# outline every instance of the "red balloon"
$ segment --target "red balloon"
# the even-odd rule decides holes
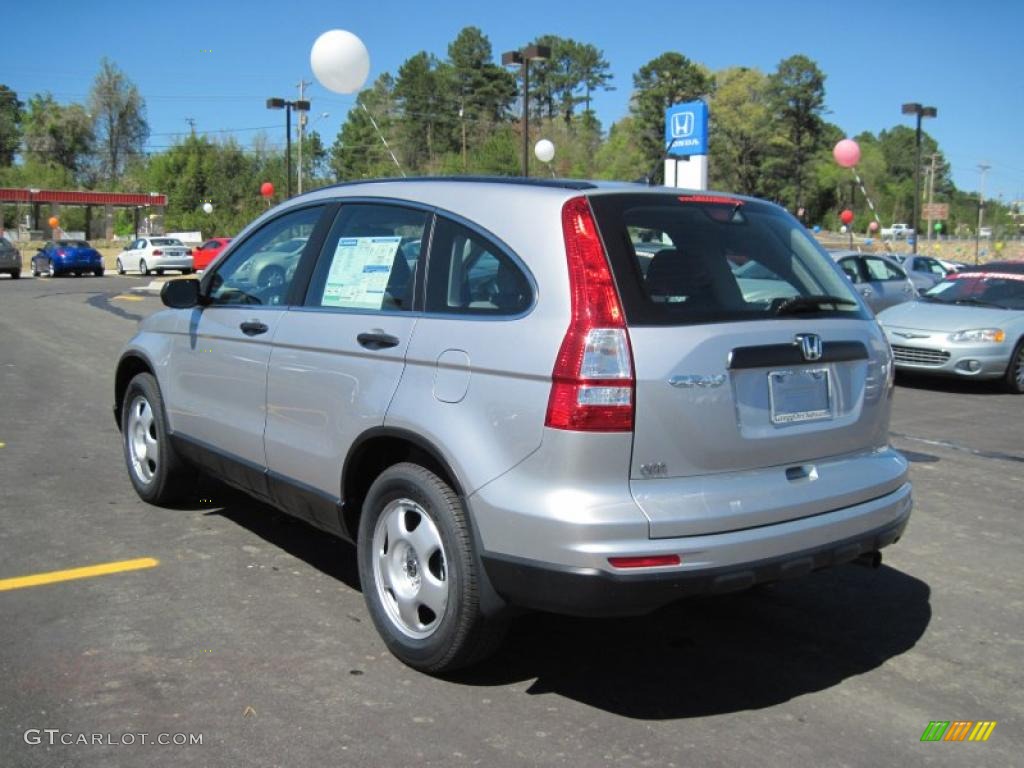
[[[270,182],[263,182],[260,188],[260,194],[266,198],[270,198],[274,193],[274,185]]]
[[[840,219],[844,224],[848,225],[854,220],[854,214],[851,210],[847,209],[842,211],[840,215]]]

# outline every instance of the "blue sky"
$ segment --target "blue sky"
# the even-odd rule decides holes
[[[799,0],[642,3],[602,0],[584,3],[525,0],[502,2],[302,0],[298,3],[230,0],[155,2],[60,0],[43,5],[27,0],[8,0],[3,13],[0,78],[24,99],[35,91],[50,90],[61,101],[84,100],[102,55],[110,56],[139,86],[146,100],[154,150],[173,143],[174,135],[187,132],[186,117],[195,117],[197,131],[243,130],[234,134],[245,144],[263,126],[274,143],[283,139],[283,114],[264,109],[267,96],[296,98],[299,79],[315,80],[309,66],[309,49],[319,33],[332,28],[348,29],[363,38],[371,54],[371,80],[383,71],[395,72],[403,60],[422,49],[444,57],[448,44],[463,26],[478,25],[492,41],[496,56],[546,32],[571,37],[603,48],[615,76],[616,90],[596,95],[595,108],[605,127],[626,114],[633,73],[648,60],[671,49],[715,69],[740,65],[771,71],[780,59],[797,52],[811,56],[826,74],[828,117],[851,135],[911,122],[899,113],[904,100],[938,106],[939,117],[924,124],[945,152],[958,187],[977,190],[979,162],[990,163],[985,194],[1009,200],[1024,198],[1024,95],[1019,54],[1024,4],[1016,0],[830,3]],[[315,83],[308,92],[315,113],[331,113],[314,127],[331,142],[354,99],[332,94]]]

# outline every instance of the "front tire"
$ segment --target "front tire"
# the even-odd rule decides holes
[[[1004,383],[1007,390],[1013,394],[1024,394],[1024,337],[1017,344],[1011,357],[1005,376]]]
[[[168,437],[161,394],[156,379],[150,373],[140,373],[133,378],[127,387],[122,405],[121,422],[124,455],[130,479],[138,495],[146,502],[157,505],[167,505],[187,496],[194,491],[196,472],[182,461],[175,451]]]
[[[125,275],[125,270],[122,261],[118,258],[116,261],[116,271],[118,275]]]
[[[507,624],[502,616],[485,616],[481,609],[482,570],[475,552],[465,507],[453,489],[430,470],[413,463],[399,463],[383,471],[373,483],[364,502],[358,533],[358,564],[363,593],[371,618],[390,651],[400,660],[415,669],[434,674],[448,672],[474,663],[491,654],[500,644]]]

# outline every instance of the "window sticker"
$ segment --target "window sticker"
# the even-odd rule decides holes
[[[399,245],[402,238],[398,236],[383,237],[344,237],[339,239],[327,278],[321,302],[321,306],[378,310],[382,308],[386,289]]]

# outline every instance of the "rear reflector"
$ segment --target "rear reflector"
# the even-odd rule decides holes
[[[620,568],[643,568],[672,566],[681,565],[681,558],[676,554],[670,554],[668,555],[638,556],[634,557],[614,557],[608,558],[609,562],[613,567]]]

